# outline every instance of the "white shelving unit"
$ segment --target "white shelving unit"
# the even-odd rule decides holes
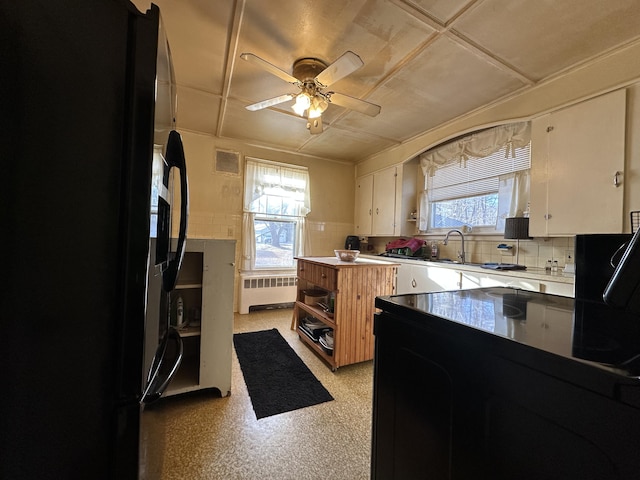
[[[233,320],[233,292],[235,252],[235,240],[201,240],[187,239],[186,250],[175,290],[172,294],[171,321],[175,322],[175,303],[179,295],[183,300],[185,314],[188,324],[179,330],[184,346],[182,363],[163,396],[170,396],[203,389],[217,389],[223,397],[229,395],[231,390],[231,371]],[[157,332],[157,300],[153,299],[151,294],[160,286],[158,277],[150,279],[150,295],[148,309],[148,328],[153,328],[154,318]]]

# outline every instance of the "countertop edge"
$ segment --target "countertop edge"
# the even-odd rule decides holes
[[[295,257],[296,260],[301,260],[327,266],[353,267],[378,266],[400,266],[399,262],[384,260],[370,256],[363,258],[360,256],[353,262],[348,262],[339,260],[335,257],[323,256],[307,256],[303,257]]]
[[[407,264],[412,265],[433,267],[477,272],[508,277],[524,278],[542,281],[554,282],[568,284],[575,284],[575,275],[561,272],[557,273],[550,273],[540,268],[533,268],[525,270],[502,270],[486,269],[476,265],[457,264],[440,262],[394,258],[392,261],[387,259],[389,257],[381,257],[374,255],[360,255],[358,259],[362,258],[402,265]],[[379,259],[384,258],[384,260]]]

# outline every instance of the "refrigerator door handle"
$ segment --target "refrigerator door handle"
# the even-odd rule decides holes
[[[148,376],[147,384],[140,400],[140,404],[149,404],[159,399],[167,388],[171,380],[179,368],[183,355],[183,341],[179,333],[174,327],[170,327],[157,349]],[[175,342],[176,346],[177,355],[172,359],[167,358],[167,350],[170,342]],[[164,373],[167,362],[173,362],[169,367],[168,372]]]
[[[165,292],[170,292],[175,288],[186,245],[187,228],[189,209],[189,196],[186,163],[181,137],[177,131],[172,130],[169,135],[166,154],[166,160],[169,168],[175,167],[179,170],[180,176],[180,188],[181,196],[180,211],[179,234],[175,256],[170,260],[168,265],[163,274],[162,287]]]

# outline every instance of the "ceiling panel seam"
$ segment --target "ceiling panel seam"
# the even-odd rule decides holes
[[[239,41],[240,33],[245,7],[245,0],[234,0],[234,13],[232,19],[232,23],[227,40],[227,56],[225,66],[223,92],[221,100],[216,131],[216,136],[220,137],[222,130],[227,108],[228,98],[234,68],[237,57],[237,48]]]

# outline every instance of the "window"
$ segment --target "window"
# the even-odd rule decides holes
[[[296,220],[279,220],[267,217],[254,217],[254,237],[256,254],[254,268],[293,268],[294,264],[294,252],[296,251],[295,232],[297,224]]]
[[[504,218],[522,215],[527,208],[529,185],[530,153],[529,124],[525,123],[498,127],[460,138],[449,144],[432,150],[421,156],[421,163],[426,174],[420,213],[420,231],[432,231],[470,226],[477,233],[499,233],[504,231]]]
[[[310,210],[308,172],[306,168],[249,158],[246,160],[245,175],[244,218],[243,232],[244,244],[243,270],[270,269],[294,269],[294,257],[304,254],[306,244],[305,225],[305,217]]]

